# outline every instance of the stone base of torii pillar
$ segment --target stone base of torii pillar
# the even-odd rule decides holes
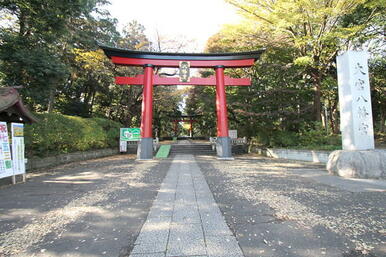
[[[330,154],[326,169],[332,174],[344,177],[357,178],[386,178],[386,150],[374,150],[374,137],[371,100],[368,67],[368,52],[348,51],[337,57],[338,84],[342,140],[342,146],[343,150],[335,151]]]
[[[234,160],[234,158],[232,156],[232,147],[231,138],[229,137],[217,137],[216,144],[216,146],[217,158],[221,160]]]
[[[153,138],[141,138],[140,142],[138,143],[137,154],[137,159],[140,160],[152,160],[153,158]]]

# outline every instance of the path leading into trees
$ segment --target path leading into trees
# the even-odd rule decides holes
[[[168,159],[148,161],[135,161],[135,155],[120,155],[111,157],[71,164],[29,175],[28,183],[0,187],[0,256],[28,256],[49,257],[70,256],[171,257],[216,257],[299,256],[382,257],[386,255],[386,182],[371,180],[350,180],[327,176],[323,165],[284,160],[271,159],[250,155],[238,156],[235,161],[218,161],[215,156],[178,155]]]

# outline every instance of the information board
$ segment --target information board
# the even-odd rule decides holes
[[[11,176],[13,176],[12,160],[10,146],[9,142],[7,126],[6,122],[0,122],[0,178]]]
[[[127,141],[120,141],[120,152],[127,152]]]
[[[232,139],[237,139],[238,135],[237,137],[237,130],[229,130],[229,137]]]
[[[25,172],[25,158],[24,131],[24,124],[18,123],[11,123],[12,139],[12,158],[14,175],[18,175],[26,173]]]
[[[120,128],[120,141],[138,141],[141,139],[140,132],[140,128]]]

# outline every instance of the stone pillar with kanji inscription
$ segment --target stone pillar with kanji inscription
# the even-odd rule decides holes
[[[337,57],[339,96],[340,112],[342,139],[342,144],[343,150],[369,150],[374,149],[374,138],[370,89],[368,69],[368,54],[364,52],[349,51]]]
[[[342,151],[335,151],[330,155],[327,167],[330,173],[346,177],[377,178],[386,176],[386,152],[374,150],[374,137],[371,102],[367,52],[348,51],[337,57],[337,65],[340,114],[340,125],[342,136]]]

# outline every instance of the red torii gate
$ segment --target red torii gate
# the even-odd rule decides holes
[[[193,123],[197,122],[198,121],[192,118],[196,117],[200,117],[203,115],[182,115],[178,117],[173,117],[177,119],[173,120],[174,126],[174,132],[176,137],[177,135],[178,128],[177,130],[178,124],[180,122],[189,122],[190,126],[189,131],[190,133],[190,137],[192,137],[193,133]]]
[[[226,101],[225,86],[250,86],[251,82],[249,78],[231,78],[224,75],[224,68],[234,68],[251,67],[260,56],[264,50],[248,52],[232,53],[207,54],[183,53],[167,53],[145,52],[104,46],[100,46],[106,55],[111,59],[114,64],[129,66],[140,66],[144,67],[144,74],[133,77],[116,77],[116,83],[122,85],[143,85],[142,115],[141,122],[141,140],[138,146],[137,155],[139,159],[153,159],[153,153],[152,121],[153,115],[153,86],[158,85],[191,85],[216,86],[217,139],[217,143],[216,148],[218,157],[223,159],[232,158],[231,147],[231,140],[228,134],[228,125]],[[154,74],[154,67],[180,68],[180,77],[161,77]],[[211,68],[215,69],[215,75],[208,78],[200,78],[194,77],[190,78],[190,68]]]

